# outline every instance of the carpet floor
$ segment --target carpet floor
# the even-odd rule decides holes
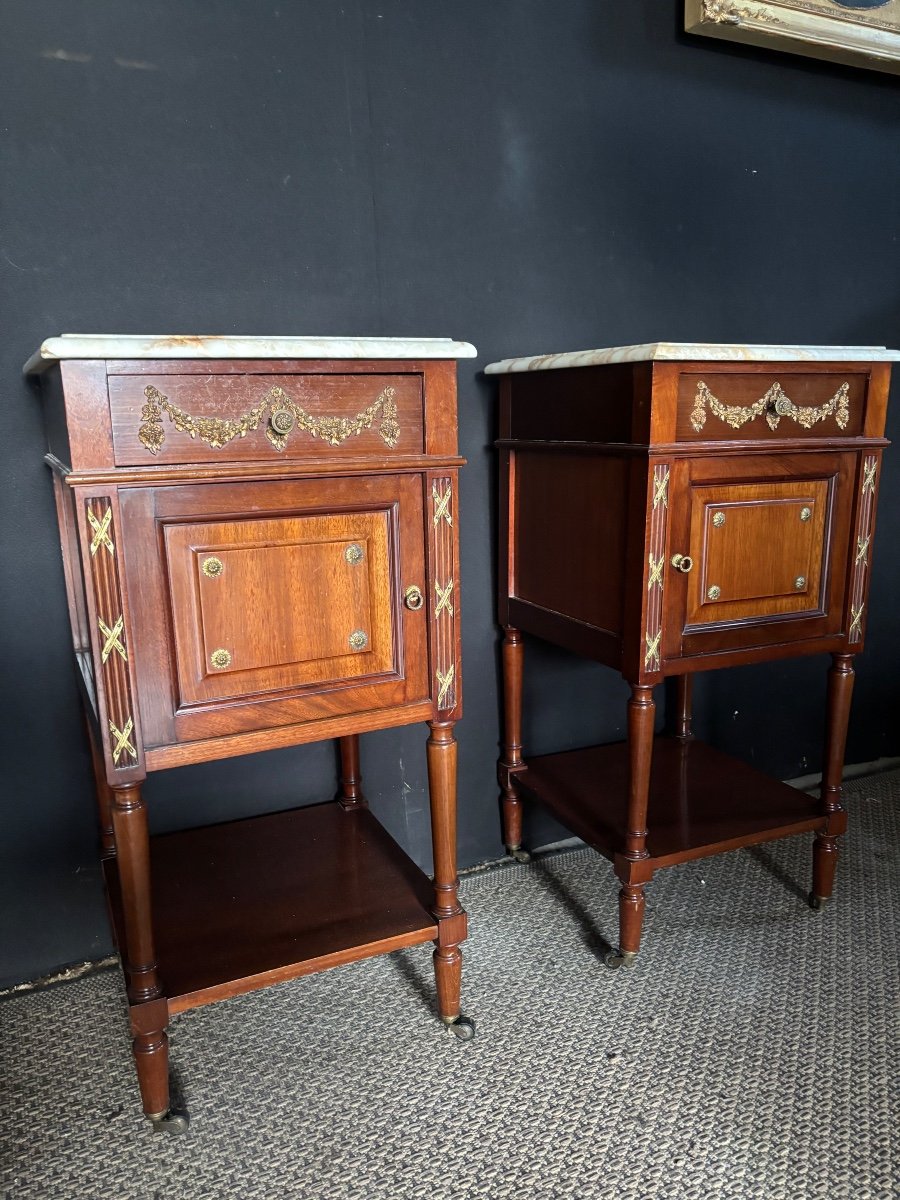
[[[898,1189],[898,1001],[896,861],[900,842],[900,772],[854,781],[845,789],[851,819],[833,904],[820,914],[807,908],[811,838],[802,836],[660,872],[649,889],[645,944],[635,970],[608,971],[597,958],[616,931],[616,886],[609,864],[583,849],[465,877],[462,894],[472,920],[463,973],[464,1009],[479,1025],[476,1040],[464,1044],[445,1032],[434,1018],[430,950],[420,947],[338,969],[180,1015],[171,1025],[172,1064],[193,1122],[185,1137],[154,1136],[140,1114],[117,971],[10,997],[0,1005],[3,1114],[0,1120],[0,1199],[105,1198],[109,1200],[281,1200],[505,1200],[512,1197],[566,1200],[890,1200]]]

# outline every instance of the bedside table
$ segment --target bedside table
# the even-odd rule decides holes
[[[463,1039],[475,1032],[458,1007],[466,917],[456,895],[456,721],[461,713],[460,670],[455,358],[475,356],[474,347],[447,340],[185,337],[165,338],[64,336],[46,341],[24,370],[41,374],[72,632],[94,758],[105,874],[112,918],[126,978],[135,1057],[144,1111],[157,1128],[181,1129],[187,1117],[170,1112],[166,1026],[174,1013],[340,964],[432,940],[440,1018]],[[339,739],[342,769],[338,802],[150,838],[140,784],[151,771],[329,738]],[[368,812],[360,782],[358,737],[362,732],[426,720],[435,880],[428,879]]]
[[[890,367],[900,354],[880,348],[657,344],[500,361],[485,368],[500,379],[501,526],[500,620],[504,628],[505,735],[499,777],[503,795],[504,835],[510,853],[521,858],[522,800],[536,798],[577,835],[611,861],[621,882],[619,950],[607,956],[609,966],[632,965],[640,943],[645,886],[658,868],[804,831],[815,832],[811,904],[820,908],[832,893],[839,835],[847,828],[841,801],[841,778],[855,657],[863,645]],[[691,677],[695,672],[825,651],[833,656],[828,682],[823,781],[819,801],[691,739]],[[627,743],[528,758],[522,748],[523,630],[617,669],[630,685]],[[654,686],[670,675],[678,680],[673,736],[654,739]]]

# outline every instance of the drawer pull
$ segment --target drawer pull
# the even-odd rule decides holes
[[[210,657],[210,663],[213,668],[217,670],[222,670],[231,665],[232,657],[229,651],[223,648],[220,648],[213,651]]]
[[[800,520],[803,522],[807,522],[811,519],[812,511],[810,507],[802,507],[800,514]]]
[[[224,570],[224,563],[218,557],[212,556],[203,560],[202,567],[203,574],[207,577],[212,579],[217,578],[223,574]]]
[[[368,636],[363,630],[356,630],[349,635],[349,644],[352,650],[356,651],[360,651],[366,648],[368,644]]]
[[[806,586],[806,577],[802,576],[798,576],[794,582],[795,589],[799,591],[804,589]]]
[[[702,380],[698,385],[690,418],[691,426],[699,433],[707,421],[707,407],[717,418],[736,430],[748,422],[765,413],[768,427],[775,432],[782,417],[789,418],[807,429],[833,415],[839,429],[845,429],[850,419],[849,398],[849,382],[844,382],[830,400],[817,407],[805,407],[796,405],[785,393],[778,382],[774,383],[764,395],[748,406],[726,405],[713,394]]]
[[[721,595],[721,588],[717,585],[711,585],[707,592],[707,598],[712,601],[717,601]]]
[[[359,563],[363,560],[364,554],[362,547],[358,544],[354,543],[347,547],[344,552],[345,559],[349,564],[354,565]]]
[[[272,429],[279,437],[283,437],[290,433],[294,426],[295,422],[295,418],[293,414],[290,410],[284,408],[280,408],[273,411],[270,417],[270,424]]]
[[[423,595],[419,587],[414,584],[406,588],[404,595],[404,603],[407,608],[412,611],[418,611],[423,607],[424,601]]]
[[[724,525],[726,518],[725,513],[721,511],[716,511],[713,516],[712,521],[713,526],[718,528]]]
[[[687,574],[692,570],[693,564],[693,559],[689,556],[680,554],[676,554],[672,556],[671,562],[672,566],[682,573]]]

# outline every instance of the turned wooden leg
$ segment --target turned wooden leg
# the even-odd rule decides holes
[[[688,674],[675,677],[676,705],[674,721],[674,735],[681,740],[688,740],[692,738],[692,695],[693,675]]]
[[[522,700],[524,651],[521,633],[513,628],[506,628],[502,649],[504,704],[504,733],[502,757],[498,766],[498,779],[501,789],[502,822],[504,843],[509,854],[520,862],[530,861],[530,855],[521,849],[522,833],[522,802],[517,793],[514,781],[514,772],[522,766]]]
[[[90,718],[85,713],[85,722],[91,754],[98,808],[100,839],[101,850],[100,855],[101,859],[113,858],[116,854],[116,847],[112,816],[113,793],[106,777],[106,769],[102,754],[98,745]]]
[[[834,654],[828,676],[827,705],[823,773],[821,791],[822,810],[826,820],[824,828],[816,834],[813,852],[813,883],[810,903],[815,910],[821,908],[832,895],[835,873],[838,857],[838,838],[846,830],[847,816],[842,804],[842,773],[854,678],[853,655]]]
[[[117,850],[117,863],[125,930],[125,946],[120,948],[123,954],[133,1035],[133,1048],[144,1112],[157,1125],[174,1125],[169,1110],[167,1007],[158,973],[153,941],[151,904],[149,844],[146,810],[138,784],[112,788],[112,812]]]
[[[653,875],[645,866],[649,855],[646,847],[648,802],[653,743],[655,709],[652,688],[648,686],[632,685],[632,695],[628,704],[629,783],[624,853],[616,856],[616,871],[622,882],[619,899],[620,935],[619,952],[607,955],[606,962],[611,967],[632,966],[639,948],[644,910],[644,886]]]
[[[347,809],[368,807],[362,791],[359,750],[359,735],[353,734],[339,738],[341,765],[340,788],[339,802],[342,808]]]
[[[454,722],[429,722],[430,735],[427,744],[427,762],[430,798],[434,868],[434,914],[438,922],[438,933],[433,954],[439,1012],[442,1021],[463,1039],[474,1035],[474,1023],[460,1015],[460,992],[462,956],[459,944],[466,938],[467,917],[459,902],[456,854],[456,802],[457,744],[453,736]]]

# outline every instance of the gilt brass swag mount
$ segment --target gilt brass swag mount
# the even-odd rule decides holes
[[[845,429],[849,421],[849,382],[842,383],[835,395],[825,404],[815,407],[803,407],[795,405],[785,393],[778,382],[774,383],[765,394],[749,406],[728,406],[714,396],[706,384],[701,381],[698,386],[690,418],[693,429],[697,432],[702,431],[707,418],[706,407],[719,419],[736,429],[764,413],[770,429],[776,430],[782,417],[790,419],[807,429],[833,415],[839,429]]]
[[[269,417],[264,433],[272,446],[279,452],[285,449],[289,435],[297,427],[335,447],[377,424],[378,433],[389,448],[394,448],[400,436],[394,387],[386,387],[371,405],[351,417],[312,414],[293,401],[280,386],[273,386],[256,406],[237,418],[226,418],[194,416],[176,406],[153,385],[144,388],[146,401],[141,411],[141,423],[138,433],[139,440],[152,455],[158,454],[165,441],[164,413],[178,431],[199,439],[214,449],[219,449],[257,429],[268,411]]]

